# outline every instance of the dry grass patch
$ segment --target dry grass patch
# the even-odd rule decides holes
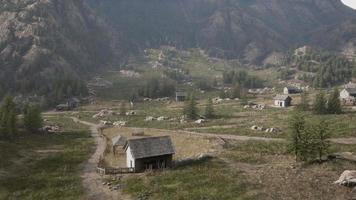
[[[219,144],[218,140],[209,138],[205,138],[200,136],[192,135],[186,133],[182,133],[177,131],[150,129],[126,128],[110,128],[105,130],[104,130],[103,134],[108,138],[108,151],[105,157],[105,162],[110,165],[114,166],[118,166],[122,167],[125,166],[126,156],[123,152],[119,154],[114,155],[112,151],[111,139],[118,135],[124,136],[129,139],[132,138],[139,138],[131,135],[133,132],[137,132],[144,131],[144,137],[160,136],[164,136],[168,135],[170,136],[175,147],[176,153],[173,159],[177,160],[191,157],[196,156],[202,153],[211,153],[215,151],[219,148]]]

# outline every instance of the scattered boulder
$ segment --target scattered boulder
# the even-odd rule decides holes
[[[344,186],[351,187],[355,187],[356,185],[356,170],[347,170],[343,172],[338,180],[333,183],[338,184]]]
[[[168,120],[168,117],[160,116],[162,117],[158,117],[157,120],[158,121],[163,121]]]
[[[126,116],[131,116],[136,115],[136,112],[134,111],[128,111],[127,113],[126,111]]]
[[[117,121],[112,124],[115,126],[121,127],[126,126],[126,123],[128,122],[124,121]]]
[[[105,109],[103,110],[102,110],[98,113],[92,116],[92,118],[96,119],[98,118],[102,118],[112,116],[116,114],[114,111]]]
[[[155,118],[151,116],[147,116],[145,119],[145,121],[154,121],[155,119]]]
[[[113,123],[109,121],[106,121],[102,120],[101,119],[100,124],[105,126],[109,126],[113,125]]]
[[[55,125],[47,125],[49,126],[45,126],[41,128],[42,131],[46,133],[55,133],[60,131],[60,130],[59,126]]]
[[[197,124],[201,124],[206,122],[206,120],[204,119],[199,119],[194,122]]]

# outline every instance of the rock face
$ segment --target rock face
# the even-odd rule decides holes
[[[335,181],[335,184],[337,184],[345,186],[352,187],[356,186],[356,170],[347,170],[343,172],[340,177],[339,180]]]
[[[37,93],[47,93],[53,90],[54,85],[53,80],[68,77],[72,79],[78,78],[80,74],[86,74],[96,67],[103,65],[112,56],[112,46],[110,46],[110,38],[104,31],[104,25],[99,22],[91,10],[83,0],[70,0],[66,1],[54,0],[2,0],[0,4],[0,80],[2,89],[12,89],[22,93],[32,92],[35,87]]]
[[[164,45],[170,45],[180,47],[200,47],[206,49],[212,56],[221,56],[229,58],[238,58],[246,62],[274,64],[279,61],[279,53],[296,46],[310,45],[350,53],[350,47],[354,47],[356,35],[356,12],[346,6],[339,0],[206,0],[152,0],[148,1],[140,0],[108,0],[104,1],[90,0],[92,7],[100,11],[125,39],[125,46],[129,46],[131,50]]]

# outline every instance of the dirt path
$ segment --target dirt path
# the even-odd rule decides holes
[[[82,176],[83,181],[83,185],[86,191],[88,199],[95,200],[122,200],[120,193],[117,191],[111,192],[107,187],[102,185],[102,178],[96,171],[97,164],[100,158],[103,154],[106,148],[106,139],[100,136],[98,130],[101,126],[96,124],[80,120],[74,117],[71,117],[75,123],[81,123],[90,127],[91,135],[95,140],[96,145],[96,149],[94,153],[90,158],[84,165]]]
[[[339,144],[354,145],[356,145],[356,137],[352,137],[348,138],[334,138],[330,139],[331,142]]]

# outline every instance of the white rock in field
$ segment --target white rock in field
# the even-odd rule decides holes
[[[155,118],[151,116],[147,116],[149,117],[146,117],[145,121],[154,121],[155,119]]]
[[[196,120],[195,123],[197,124],[201,124],[207,121],[203,120],[205,119],[198,119],[200,120]]]
[[[356,170],[347,170],[343,172],[338,180],[333,183],[337,184],[350,187],[356,186]]]
[[[128,122],[124,121],[117,121],[112,124],[115,126],[120,126],[118,127],[126,126],[126,123]]]
[[[168,120],[168,118],[163,116],[159,117],[158,116],[157,121],[163,121]]]

